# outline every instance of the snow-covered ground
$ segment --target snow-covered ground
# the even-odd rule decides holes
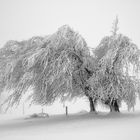
[[[113,114],[107,113],[100,113],[96,114],[88,113],[84,112],[86,113],[72,114],[68,116],[62,115],[57,115],[51,116],[47,118],[29,118],[29,116],[20,116],[16,117],[14,116],[10,116],[9,115],[10,119],[5,115],[0,115],[0,140],[52,140],[56,139],[57,140],[83,140],[87,139],[98,140],[116,140],[114,139],[120,140],[118,139],[127,140],[139,140],[140,138],[140,112],[122,113]]]

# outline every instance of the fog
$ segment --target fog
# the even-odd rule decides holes
[[[93,48],[97,46],[102,38],[106,35],[110,35],[113,20],[114,20],[117,14],[119,18],[119,32],[124,34],[131,38],[136,45],[140,45],[140,38],[139,40],[140,32],[139,28],[140,22],[139,18],[140,16],[140,1],[138,0],[79,0],[58,0],[60,1],[54,0],[0,0],[0,20],[1,18],[0,27],[0,44],[1,48],[8,40],[25,40],[30,38],[33,36],[42,36],[50,34],[56,31],[61,25],[67,24],[73,28],[74,30],[79,32],[86,40],[89,46]]]

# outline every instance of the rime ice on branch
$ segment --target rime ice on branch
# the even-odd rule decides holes
[[[93,52],[94,56],[90,55],[89,47],[87,45],[83,37],[78,33],[72,30],[69,26],[65,25],[59,28],[57,32],[51,35],[44,37],[40,37],[36,36],[26,41],[17,42],[19,41],[10,41],[6,43],[4,47],[0,51],[0,94],[4,91],[10,91],[11,93],[3,103],[8,103],[8,107],[12,106],[17,103],[18,104],[27,90],[31,88],[34,91],[29,94],[28,98],[32,100],[32,103],[43,105],[52,104],[57,98],[61,99],[61,101],[70,100],[77,97],[87,96],[89,100],[90,104],[90,111],[95,111],[95,105],[97,100],[109,106],[111,111],[115,111],[119,112],[119,108],[122,101],[126,102],[128,109],[131,109],[135,104],[137,94],[140,95],[139,85],[139,80],[136,75],[139,71],[140,65],[139,59],[140,55],[140,51],[136,45],[126,36],[117,33],[118,27],[118,18],[116,18],[113,28],[111,36],[107,36],[102,39],[100,43]],[[129,73],[130,64],[133,70],[133,74]]]

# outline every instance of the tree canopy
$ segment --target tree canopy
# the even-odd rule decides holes
[[[139,49],[128,37],[121,34],[116,34],[118,26],[117,28],[118,18],[115,23],[114,30],[111,36],[107,36],[102,39],[99,45],[95,48],[94,52],[98,65],[98,69],[97,67],[96,72],[89,81],[92,87],[93,93],[93,97],[98,99],[105,103],[110,104],[115,100],[117,100],[119,105],[122,101],[126,102],[128,109],[131,109],[135,104],[137,95],[140,96],[139,87],[139,81],[138,76],[137,78],[140,68],[140,51]],[[129,72],[131,68],[133,71]]]
[[[11,93],[3,103],[8,103],[8,107],[20,102],[22,97],[30,87],[34,91],[30,93],[28,97],[34,103],[43,105],[48,104],[52,104],[58,97],[62,101],[69,100],[78,97],[86,96],[90,98],[89,102],[93,100],[93,104],[95,103],[94,101],[98,100],[105,104],[112,106],[117,103],[119,107],[122,101],[126,102],[129,110],[135,105],[137,94],[140,98],[140,82],[138,76],[140,68],[140,50],[127,36],[117,33],[118,29],[117,25],[118,23],[118,17],[113,26],[112,35],[104,37],[99,44],[94,50],[92,55],[90,54],[90,50],[86,42],[82,36],[67,25],[60,27],[56,33],[43,37],[37,36],[25,41],[17,42],[19,41],[8,41],[0,51],[0,94],[4,91]],[[131,68],[133,71],[129,72]]]
[[[1,71],[2,75],[0,79],[1,83],[1,92],[4,90],[8,91],[12,91],[12,94],[8,97],[6,101],[8,101],[10,106],[19,102],[23,94],[28,90],[31,86],[34,92],[28,97],[32,99],[32,102],[40,104],[48,104],[53,103],[56,98],[60,98],[63,100],[84,95],[80,82],[80,76],[76,73],[81,73],[80,71],[84,72],[84,67],[88,66],[90,62],[90,54],[89,49],[84,39],[77,33],[72,30],[69,26],[65,25],[58,29],[59,30],[55,33],[46,37],[34,37],[26,41],[19,42],[15,41],[10,41],[0,50],[2,55],[1,56]],[[84,78],[86,75],[83,75]]]

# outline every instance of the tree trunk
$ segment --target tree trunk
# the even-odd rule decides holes
[[[110,112],[120,112],[119,107],[117,100],[113,100],[111,103],[110,108]]]
[[[96,110],[95,109],[94,102],[92,98],[93,97],[88,97],[90,104],[90,112],[95,112]]]
[[[66,113],[66,116],[68,116],[68,107],[66,105],[65,109]]]

